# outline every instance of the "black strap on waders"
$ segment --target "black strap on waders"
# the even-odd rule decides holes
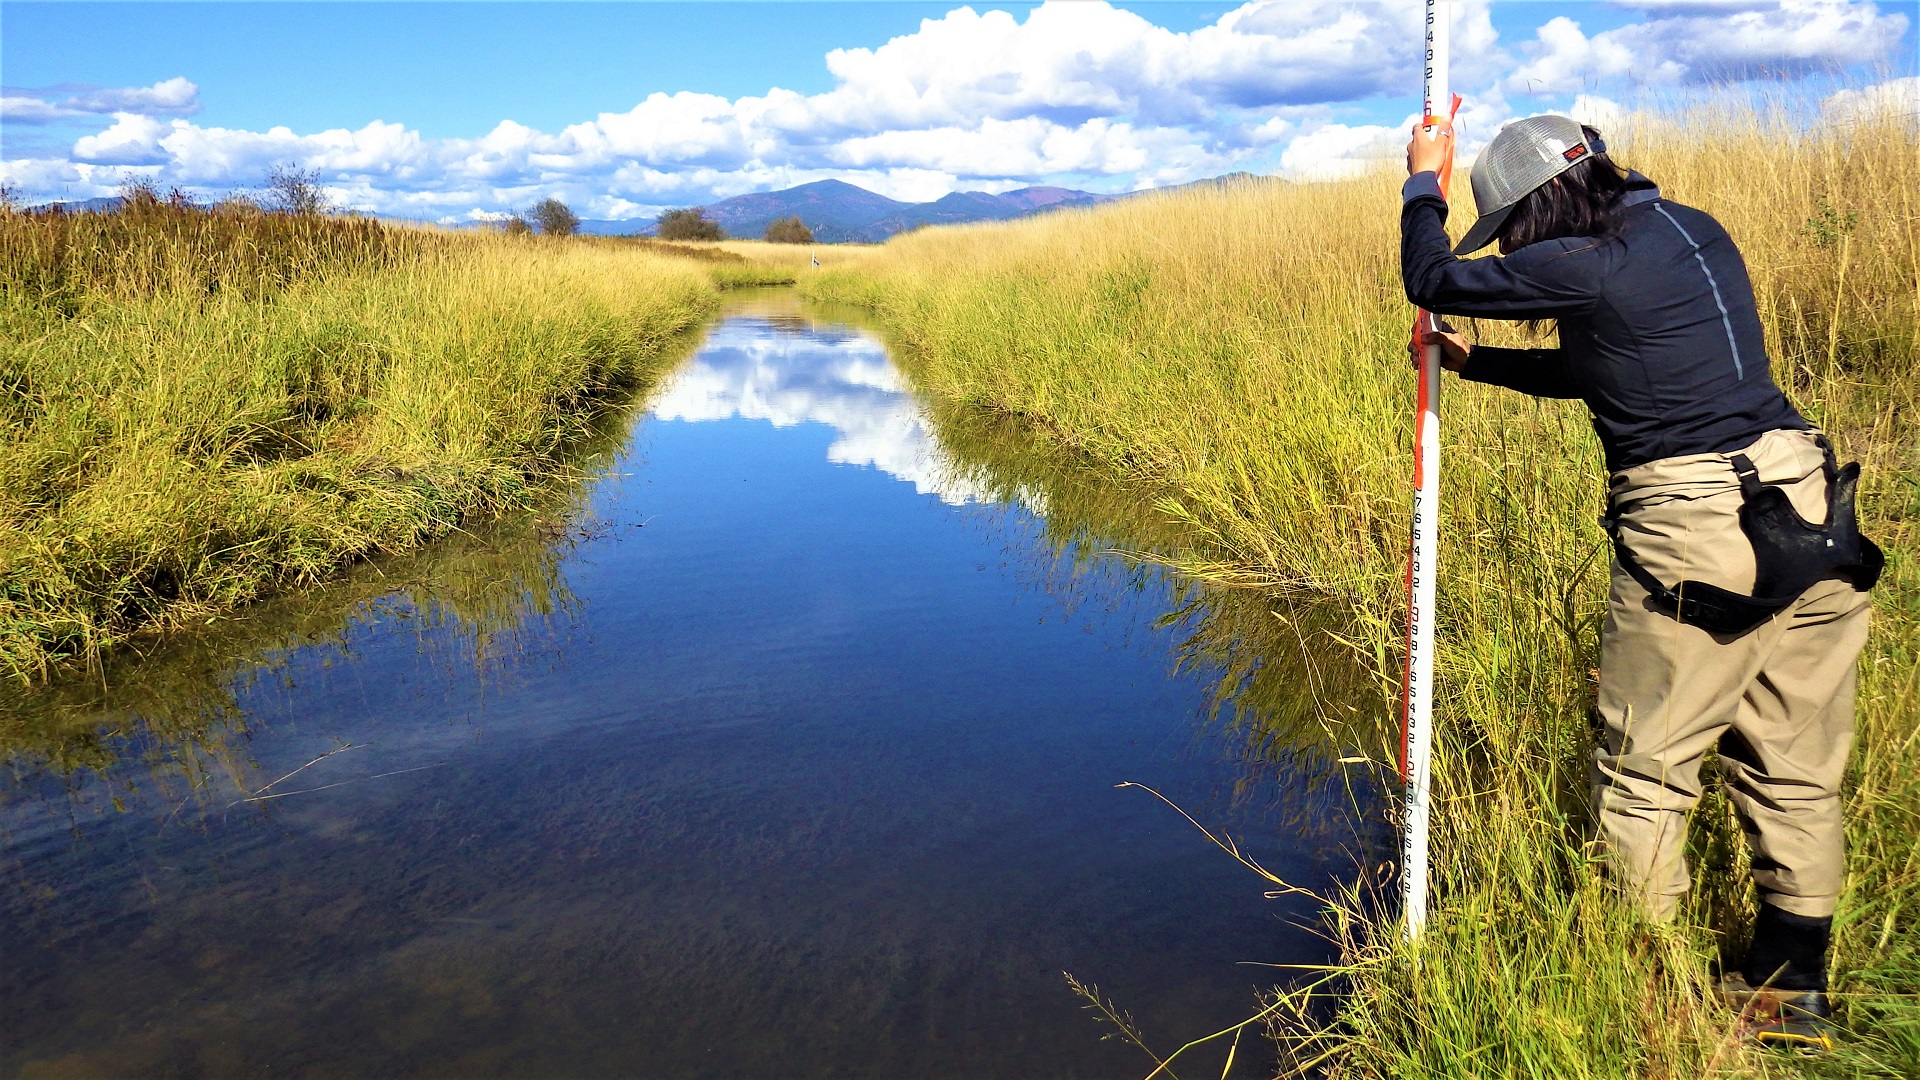
[[[1856,462],[1839,468],[1831,445],[1823,435],[1816,438],[1825,455],[1827,511],[1825,524],[1809,523],[1798,514],[1783,488],[1761,483],[1755,466],[1744,454],[1730,458],[1743,492],[1739,521],[1754,548],[1757,572],[1754,595],[1742,595],[1706,582],[1687,580],[1668,588],[1634,558],[1624,542],[1619,520],[1638,506],[1637,502],[1611,509],[1603,521],[1612,539],[1616,559],[1628,575],[1649,593],[1655,607],[1682,622],[1721,634],[1741,635],[1791,604],[1816,582],[1835,575],[1849,581],[1859,592],[1872,589],[1885,565],[1882,550],[1858,531],[1855,502],[1860,465]]]

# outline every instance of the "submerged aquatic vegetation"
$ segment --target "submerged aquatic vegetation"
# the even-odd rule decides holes
[[[1609,557],[1596,522],[1604,469],[1581,407],[1449,380],[1445,399],[1434,914],[1422,947],[1408,950],[1361,886],[1329,914],[1348,959],[1327,985],[1343,988],[1331,1025],[1301,990],[1275,1028],[1287,1060],[1354,1076],[1920,1075],[1920,740],[1920,436],[1920,213],[1910,178],[1920,169],[1920,134],[1902,118],[1783,135],[1784,126],[1753,115],[1704,121],[1647,121],[1615,138],[1620,158],[1725,222],[1748,258],[1778,379],[1796,403],[1866,469],[1862,522],[1891,555],[1861,671],[1858,744],[1848,791],[1850,882],[1836,927],[1835,988],[1851,1038],[1827,1061],[1755,1054],[1729,1039],[1732,1017],[1707,1001],[1705,975],[1714,950],[1736,951],[1752,912],[1741,878],[1745,848],[1721,799],[1704,800],[1692,827],[1701,881],[1682,931],[1649,929],[1605,888],[1587,838],[1593,680]],[[1228,184],[1002,224],[921,231],[892,241],[859,266],[802,279],[809,295],[867,305],[885,321],[915,382],[935,398],[1013,417],[1035,436],[1166,491],[1158,507],[1190,540],[1173,562],[1204,578],[1337,605],[1349,630],[1324,641],[1370,666],[1382,701],[1398,697],[1409,508],[1411,378],[1403,348],[1410,316],[1398,281],[1396,179],[1375,177],[1323,185]],[[1329,729],[1352,723],[1342,700],[1318,702]],[[1395,749],[1376,735],[1374,769],[1391,772]],[[1522,331],[1482,324],[1488,340]]]
[[[634,250],[409,230],[356,219],[304,218],[146,203],[106,215],[0,214],[0,585],[0,670],[17,683],[43,678],[63,658],[88,658],[138,632],[194,625],[277,589],[310,584],[369,554],[403,552],[480,516],[527,502],[602,408],[652,376],[669,342],[716,307],[715,280],[690,261]]]

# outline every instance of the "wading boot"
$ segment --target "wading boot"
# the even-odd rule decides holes
[[[1740,972],[1730,972],[1721,977],[1719,988],[1721,998],[1739,1013],[1741,1033],[1748,1039],[1762,1045],[1829,1051],[1834,1048],[1834,1033],[1829,1000],[1824,990],[1798,991],[1774,987],[1754,988]]]
[[[1719,985],[1721,998],[1741,1015],[1741,1028],[1749,1040],[1765,1045],[1829,1051],[1834,1046],[1830,1004],[1827,995],[1826,955],[1831,933],[1831,919],[1795,915],[1762,902],[1751,949],[1737,969],[1722,975]]]

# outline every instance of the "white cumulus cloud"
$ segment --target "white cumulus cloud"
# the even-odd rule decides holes
[[[146,116],[190,116],[200,111],[199,87],[184,77],[174,77],[146,87],[107,88],[89,87],[71,88],[56,101],[26,91],[10,90],[0,97],[0,119],[15,123],[39,124],[128,113]]]
[[[173,129],[169,123],[133,113],[122,113],[115,116],[113,124],[104,131],[80,138],[74,145],[73,156],[80,161],[95,164],[124,165],[157,165],[167,163],[169,158],[160,141]]]
[[[1515,94],[1574,93],[1613,79],[1647,85],[1773,77],[1793,77],[1887,57],[1905,33],[1909,21],[1903,14],[1882,12],[1876,4],[1839,0],[1785,0],[1763,4],[1643,3],[1636,4],[1655,17],[1589,36],[1575,20],[1559,15],[1538,28],[1534,41],[1521,46],[1526,61],[1501,82],[1502,89]]]
[[[1827,97],[1822,104],[1823,113],[1832,121],[1843,122],[1892,117],[1903,117],[1909,120],[1920,120],[1920,77],[1905,77],[1857,89],[1843,89]]]

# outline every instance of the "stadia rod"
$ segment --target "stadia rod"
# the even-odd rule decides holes
[[[1435,588],[1438,555],[1440,346],[1424,347],[1419,366],[1414,457],[1416,470],[1409,576],[1408,642],[1403,746],[1405,806],[1401,869],[1405,925],[1409,939],[1417,939],[1426,919],[1428,899]],[[1445,0],[1425,0],[1424,115],[1429,132],[1448,104],[1449,3]],[[1423,329],[1438,329],[1439,318],[1421,310],[1416,324]]]

